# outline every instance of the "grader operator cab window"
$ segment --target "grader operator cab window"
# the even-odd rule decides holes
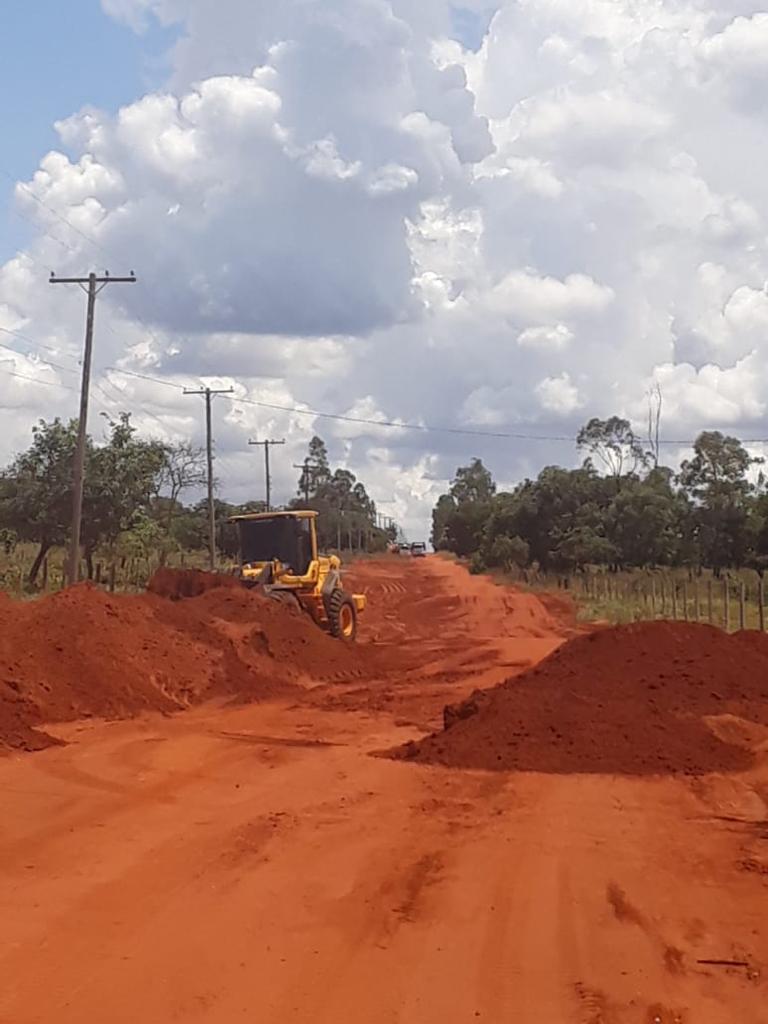
[[[312,558],[310,529],[308,521],[296,518],[287,517],[267,520],[243,520],[239,521],[241,560],[241,564],[252,564],[270,562],[276,560],[291,570],[294,575],[303,576],[308,572]]]

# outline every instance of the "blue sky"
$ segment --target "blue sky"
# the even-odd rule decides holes
[[[53,124],[89,104],[111,112],[162,84],[168,71],[167,54],[174,38],[174,30],[161,28],[154,20],[141,36],[105,15],[98,0],[3,0],[0,34],[2,41],[0,70],[0,263],[15,253],[31,235],[32,227],[13,210],[13,181],[30,179],[44,153],[61,146]],[[478,15],[458,6],[454,10],[454,26],[458,37],[471,48],[477,48],[487,27],[489,15]]]
[[[3,0],[0,24],[1,53],[0,72],[0,261],[13,254],[29,235],[31,227],[11,211],[12,178],[26,180],[33,174],[42,155],[59,144],[53,123],[90,104],[111,111],[162,83],[166,74],[165,55],[173,35],[155,26],[140,37],[104,14],[98,0]]]
[[[463,44],[470,49],[477,50],[481,45],[488,28],[492,14],[491,7],[482,12],[474,12],[457,4],[452,11],[454,31]]]

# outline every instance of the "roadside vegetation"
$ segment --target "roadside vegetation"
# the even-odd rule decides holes
[[[106,423],[106,435],[101,443],[88,439],[82,537],[83,577],[121,590],[142,587],[159,566],[206,567],[208,534],[207,501],[200,496],[206,481],[205,452],[187,442],[172,444],[139,438],[128,413]],[[64,582],[64,551],[71,525],[71,479],[78,421],[55,420],[34,426],[31,444],[0,475],[0,589],[18,593],[58,589]],[[297,494],[287,507],[309,507],[322,512],[320,542],[325,549],[372,552],[385,550],[393,532],[377,528],[377,511],[363,484],[347,469],[330,467],[325,443],[315,436],[310,443],[298,483]],[[227,522],[232,515],[265,511],[264,501],[256,499],[238,505],[219,498],[215,499],[218,556],[224,568],[232,565],[237,555],[236,531]]]
[[[578,444],[585,457],[579,469],[546,466],[536,479],[526,480],[510,491],[500,491],[480,458],[458,469],[448,493],[440,497],[433,513],[432,544],[467,560],[472,572],[498,571],[525,585],[569,590],[588,615],[618,621],[655,617],[710,620],[731,627],[759,625],[765,600],[763,578],[768,562],[768,493],[760,464],[738,440],[715,431],[703,432],[695,442],[693,454],[676,472],[660,464],[658,444],[643,445],[626,420],[615,417],[605,420],[592,419],[579,433]]]

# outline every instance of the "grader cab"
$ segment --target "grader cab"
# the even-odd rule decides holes
[[[366,596],[345,592],[342,581],[340,557],[333,555],[321,555],[318,550],[317,529],[318,512],[307,510],[286,512],[262,513],[236,516],[229,520],[237,526],[239,535],[239,572],[242,583],[249,588],[257,588],[271,599],[301,608],[323,629],[335,637],[350,641],[356,638],[358,617],[366,607]]]

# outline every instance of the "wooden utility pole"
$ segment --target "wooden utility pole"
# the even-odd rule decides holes
[[[304,493],[305,504],[309,504],[310,471],[312,467],[311,460],[307,457],[303,464],[293,464],[293,469],[299,469],[303,470],[300,486]]]
[[[266,495],[266,512],[271,511],[271,482],[270,459],[270,447],[275,446],[281,446],[286,444],[286,440],[270,440],[260,441],[250,440],[248,445],[257,446],[263,446],[265,454],[265,473]]]
[[[88,295],[84,356],[82,366],[81,389],[78,429],[73,470],[72,524],[67,566],[67,577],[69,584],[77,583],[79,577],[81,533],[87,435],[87,426],[96,296],[110,283],[136,283],[136,276],[132,273],[127,277],[112,277],[107,273],[102,277],[92,273],[82,278],[58,278],[51,272],[50,284],[78,284]]]
[[[207,478],[209,531],[209,567],[211,572],[215,571],[216,565],[216,532],[214,494],[213,459],[212,418],[211,404],[213,396],[230,394],[234,393],[234,388],[222,389],[212,389],[207,387],[196,390],[185,389],[183,394],[201,396],[205,397],[206,413]]]

